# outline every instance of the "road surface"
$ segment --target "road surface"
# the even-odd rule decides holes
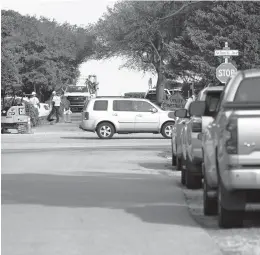
[[[48,132],[41,130],[32,135],[2,135],[2,255],[81,255],[85,254],[94,255],[144,255],[173,254],[184,255],[195,254],[206,255],[210,254],[214,255],[221,254],[219,248],[204,229],[199,226],[191,217],[184,198],[179,182],[179,177],[173,174],[165,153],[170,147],[170,142],[158,135],[141,135],[115,136],[115,139],[107,141],[96,139],[95,135],[83,133],[77,131],[59,130],[57,126]]]

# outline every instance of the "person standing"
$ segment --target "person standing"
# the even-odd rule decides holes
[[[40,108],[40,104],[39,100],[36,95],[36,92],[32,92],[32,97],[28,100],[35,106],[33,107]]]
[[[60,122],[59,121],[59,117],[60,111],[61,100],[60,96],[57,95],[55,91],[53,91],[52,94],[53,96],[51,101],[52,103],[52,109],[50,113],[47,118],[48,121],[52,121],[51,116],[55,114],[56,116],[56,123]]]

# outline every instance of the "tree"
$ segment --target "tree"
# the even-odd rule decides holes
[[[169,43],[175,38],[181,35],[184,29],[183,24],[188,13],[191,12],[190,6],[205,6],[211,3],[202,1],[198,2],[183,2],[131,1],[124,1],[116,3],[113,9],[109,7],[106,14],[100,19],[96,25],[96,33],[100,48],[97,58],[124,57],[127,61],[124,66],[135,68],[145,71],[149,70],[157,73],[158,76],[156,85],[157,89],[157,99],[158,103],[162,103],[164,92],[163,82],[167,71],[166,66],[169,62],[170,53],[174,53]]]
[[[224,60],[214,56],[214,50],[223,48],[226,41],[231,48],[239,50],[240,54],[239,57],[233,57],[232,61],[239,70],[260,67],[260,51],[259,47],[260,43],[260,2],[238,2],[228,1],[226,2],[215,2],[211,9],[199,9],[195,11],[186,19],[185,24],[186,29],[183,32],[181,37],[170,43],[171,47],[175,47],[175,55],[171,60],[168,68],[172,70],[177,75],[182,78],[186,75],[194,74],[202,80],[198,82],[198,86],[203,83],[206,85],[210,83],[219,84],[216,78],[215,73],[216,67]]]
[[[93,53],[95,40],[90,31],[90,27],[82,27],[72,26],[68,24],[58,24],[55,20],[52,21],[43,17],[39,19],[29,16],[23,16],[16,12],[12,11],[2,11],[2,57],[2,82],[2,86],[15,82],[22,83],[25,93],[31,93],[34,89],[41,96],[43,100],[46,100],[52,90],[59,90],[63,85],[74,83],[79,75],[78,67],[84,61]]]

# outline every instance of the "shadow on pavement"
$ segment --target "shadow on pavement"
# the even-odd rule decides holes
[[[197,191],[187,189],[182,186],[179,181],[176,181],[176,185],[182,188],[184,193],[185,199],[188,205],[190,213],[194,220],[205,229],[221,231],[227,231],[224,229],[219,229],[217,216],[205,216],[203,212],[203,208],[202,197],[203,195],[201,190],[195,190]],[[245,214],[243,227],[246,228],[256,227],[260,227],[260,212],[258,211],[247,211]]]
[[[139,163],[139,167],[140,166],[147,169],[158,170],[172,170],[172,168],[171,164],[168,164],[164,162],[159,162],[155,161],[157,162],[151,162]]]
[[[189,215],[188,211],[181,189],[174,186],[172,179],[161,176],[133,175],[128,174],[118,175],[108,175],[110,174],[95,176],[66,176],[34,174],[2,174],[2,205],[10,205],[14,204],[27,205],[37,205],[61,207],[74,208],[82,207],[87,208],[93,207],[115,209],[122,209],[146,222],[162,224],[170,224],[186,226],[196,226],[195,222]]]
[[[118,136],[120,137],[114,137],[111,139],[106,139],[106,141],[121,140],[127,140],[129,139],[134,140],[138,139],[139,140],[163,140],[166,138],[160,137],[153,137],[155,136],[147,137],[129,137],[121,136],[123,137]],[[98,137],[88,137],[84,136],[80,137],[76,136],[78,137],[72,137],[74,136],[71,137],[68,136],[64,137],[59,137],[62,139],[78,139],[82,140],[80,139],[91,140],[98,140],[102,141],[103,140]]]

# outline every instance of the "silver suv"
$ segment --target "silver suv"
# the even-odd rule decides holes
[[[115,97],[96,97],[98,98],[93,98],[86,102],[82,114],[82,120],[79,126],[83,131],[96,132],[100,139],[111,139],[115,133],[121,134],[134,133],[152,133],[156,134],[161,133],[164,137],[169,139],[171,138],[172,128],[175,123],[175,119],[168,117],[168,111],[164,111],[157,106],[146,99]]]

